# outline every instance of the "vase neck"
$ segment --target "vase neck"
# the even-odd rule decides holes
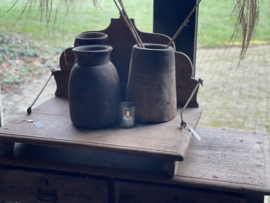
[[[89,45],[85,46],[81,46],[73,48],[73,52],[75,53],[77,60],[78,64],[82,66],[95,66],[104,64],[108,62],[110,57],[110,54],[112,50],[112,47],[105,45]]]

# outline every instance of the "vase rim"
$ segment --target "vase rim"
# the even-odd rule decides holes
[[[80,53],[86,52],[97,53],[111,51],[114,49],[110,46],[106,45],[86,45],[82,46],[75,47],[71,50],[74,52],[82,52]]]
[[[109,36],[105,33],[99,32],[83,32],[81,33],[77,35],[76,34],[76,39],[88,40],[92,40],[103,39],[107,38]],[[97,35],[101,35],[97,37],[86,37],[82,35],[87,35],[87,34],[91,35],[92,34]]]
[[[168,49],[164,49],[168,46],[167,45],[161,44],[148,43],[144,43],[142,44],[146,47],[144,48],[140,47],[136,44],[132,47],[134,48],[144,50],[159,51],[166,51],[173,50],[175,49],[171,46],[170,45]]]
[[[121,108],[125,108],[126,110],[126,108],[133,109],[135,108],[135,106],[133,102],[121,102],[117,105],[121,107]]]

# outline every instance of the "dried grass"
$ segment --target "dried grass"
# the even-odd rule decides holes
[[[27,13],[31,12],[32,7],[38,4],[39,8],[40,21],[42,21],[43,23],[44,16],[47,24],[47,26],[50,22],[51,18],[51,14],[53,10],[53,1],[57,1],[55,0],[26,0],[22,10],[14,26],[16,25],[18,21],[25,12],[27,8],[29,8],[28,9]],[[57,0],[58,4],[58,5],[55,9],[55,11],[54,26],[57,19],[57,15],[59,8],[59,7],[63,2],[66,8],[66,14],[68,14],[71,8],[75,9],[76,8],[75,3],[82,3],[81,0]],[[98,1],[99,0],[92,0],[94,6],[98,9],[99,9],[103,10]],[[16,2],[6,11],[8,12],[13,8],[14,8],[19,1],[20,0],[16,0]],[[0,17],[5,14],[5,13],[0,16]]]
[[[240,27],[242,31],[242,47],[237,68],[238,68],[241,62],[244,58],[248,48],[253,35],[255,34],[256,27],[259,19],[259,0],[233,0],[234,2],[234,8],[232,12],[232,14],[236,14],[238,16],[234,31],[231,37],[230,42],[238,32]]]

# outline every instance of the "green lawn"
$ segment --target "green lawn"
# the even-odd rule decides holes
[[[37,5],[33,7],[31,12],[27,12],[27,9],[14,28],[14,25],[18,17],[19,17],[24,4],[21,0],[14,8],[3,16],[0,22],[0,26],[1,30],[11,30],[17,32],[23,32],[32,33],[34,38],[38,39],[49,38],[53,44],[56,37],[58,43],[63,44],[66,46],[72,44],[76,34],[89,30],[97,30],[106,28],[110,22],[110,18],[119,18],[119,13],[112,0],[102,0],[100,4],[104,10],[98,9],[97,11],[90,0],[76,0],[80,3],[69,5],[69,11],[67,16],[67,8],[63,0],[61,5],[57,5],[58,1],[54,1],[53,7],[53,11],[51,15],[51,20],[47,27],[46,22],[41,23],[39,10]],[[136,19],[136,24],[140,30],[151,32],[152,31],[153,13],[153,5],[152,1],[135,0],[137,1],[124,1],[126,7],[131,17]],[[9,7],[11,7],[16,0],[1,0],[0,13],[4,13]],[[57,20],[54,27],[55,11],[58,7]],[[138,8],[138,1],[140,5],[142,9]]]
[[[199,12],[198,39],[198,43],[207,47],[218,47],[223,45],[227,45],[228,41],[230,38],[233,32],[236,20],[236,16],[231,16],[231,12],[233,8],[232,0],[203,0],[200,5]],[[254,39],[251,41],[254,43],[261,43],[270,42],[270,0],[260,0],[260,8],[259,21]],[[239,44],[241,41],[241,32],[235,39],[236,43],[234,44]]]
[[[7,13],[5,13],[17,0],[1,0],[0,14],[5,14],[1,17],[0,24],[0,31],[10,31],[22,33],[32,33],[34,39],[44,39],[50,43],[62,46],[72,45],[75,35],[86,30],[93,30],[104,29],[109,24],[110,18],[117,18],[119,14],[112,0],[104,0],[100,1],[104,11],[95,9],[90,0],[75,0],[76,4],[69,4],[67,16],[67,8],[65,4],[65,0],[61,0],[62,4],[58,5],[58,1],[54,0],[50,23],[47,26],[43,15],[43,22],[41,23],[38,3],[32,7],[32,11],[28,12],[30,4],[16,24],[16,22],[20,15],[25,1],[20,0],[16,6]],[[232,9],[232,0],[203,0],[199,9],[199,18],[198,43],[206,47],[218,47],[227,44],[234,29],[235,17],[232,19],[230,14]],[[128,12],[129,16],[136,19],[136,24],[140,30],[151,32],[153,19],[153,0],[138,0],[134,1],[128,0],[124,0],[125,5]],[[270,4],[268,0],[261,0],[260,5],[260,19],[254,42],[270,42]],[[57,21],[54,27],[55,11],[58,7]],[[240,42],[240,36],[235,40]]]

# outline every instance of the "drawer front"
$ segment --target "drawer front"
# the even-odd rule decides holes
[[[38,202],[65,203],[108,203],[108,185],[107,181],[103,180],[88,178],[69,176],[41,173],[21,171],[22,170],[14,170],[0,169],[0,200],[5,201],[21,202],[34,203]]]
[[[115,189],[116,203],[246,203],[245,197],[236,195],[229,193],[221,193],[205,191],[194,189],[186,189],[177,187],[146,184],[126,182],[118,181],[120,182],[116,182]]]

